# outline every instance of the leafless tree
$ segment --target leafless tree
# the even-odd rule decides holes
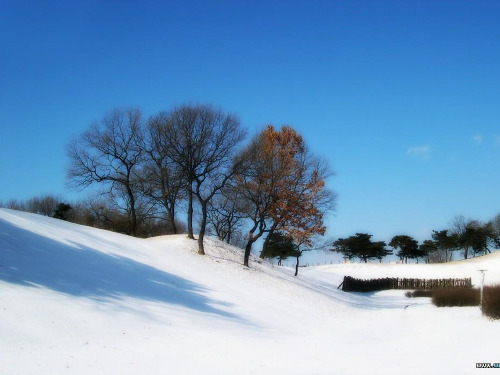
[[[499,214],[489,221],[490,224],[492,229],[492,233],[497,239],[494,244],[498,247],[496,248],[500,247],[500,214]]]
[[[450,229],[450,233],[456,234],[459,236],[463,235],[467,227],[473,220],[469,219],[462,215],[457,215],[452,218],[452,219],[449,224]]]
[[[141,179],[142,192],[151,200],[153,206],[160,207],[160,214],[166,214],[169,231],[174,234],[180,233],[177,227],[176,212],[177,206],[185,197],[185,193],[187,181],[178,164],[176,164],[172,158],[170,141],[172,137],[171,133],[176,132],[166,112],[162,112],[155,116],[151,117],[148,123],[148,130],[144,144],[145,156],[145,163]]]
[[[447,253],[445,249],[437,249],[437,250],[429,254],[428,258],[428,262],[431,263],[445,263],[449,261],[449,257],[447,257]]]
[[[48,194],[43,194],[32,197],[26,200],[20,200],[12,199],[4,203],[0,201],[0,207],[3,207],[16,210],[34,213],[46,216],[52,216],[58,204],[65,200],[61,197],[56,195]]]
[[[49,194],[43,194],[45,195],[36,196],[27,200],[25,206],[26,211],[43,215],[48,216],[52,216],[58,204],[64,200],[60,197]]]
[[[468,241],[463,241],[466,232],[469,227],[474,227],[478,225],[478,222],[472,219],[466,217],[462,215],[457,215],[452,218],[450,225],[450,234],[456,236],[458,245],[457,249],[462,248],[464,252],[464,259],[467,259],[470,251],[472,251],[472,247]]]
[[[19,201],[16,199],[11,199],[5,202],[0,202],[0,207],[15,210],[22,211],[26,211],[26,202],[24,201]]]
[[[273,203],[273,195],[270,193],[273,191],[278,174],[273,173],[272,168],[272,163],[266,162],[267,161],[260,152],[261,148],[261,141],[262,133],[253,138],[250,144],[242,153],[243,159],[248,162],[242,173],[236,176],[238,187],[242,196],[246,203],[246,217],[250,220],[251,224],[246,241],[244,257],[244,265],[248,267],[252,246],[267,230],[268,221],[271,217],[270,210]]]
[[[233,186],[228,186],[215,195],[210,203],[209,203],[207,212],[208,218],[208,222],[215,233],[219,240],[224,241],[229,244],[236,245],[240,243],[241,231],[242,225],[246,216],[244,212],[246,211],[245,202],[240,191]]]
[[[70,165],[67,175],[71,186],[77,188],[85,188],[96,183],[105,184],[111,194],[123,193],[123,202],[125,210],[129,213],[131,232],[135,237],[137,226],[136,201],[139,192],[136,171],[140,165],[143,149],[141,143],[141,112],[137,109],[120,110],[116,109],[105,116],[101,121],[95,123],[77,139],[71,142],[67,147],[67,153],[70,159]]]
[[[241,164],[240,160],[236,156],[238,147],[245,138],[245,132],[241,129],[239,120],[235,115],[225,113],[208,105],[183,105],[172,110],[168,115],[173,131],[170,132],[168,141],[170,157],[179,168],[187,180],[188,212],[188,236],[193,239],[193,199],[195,195],[200,205],[202,216],[198,241],[199,253],[204,254],[203,240],[206,228],[208,204],[216,193],[222,189],[235,174]]]

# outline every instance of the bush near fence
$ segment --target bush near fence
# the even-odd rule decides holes
[[[345,276],[343,282],[340,286],[344,292],[370,292],[391,289],[417,289],[414,291],[406,293],[406,297],[422,297],[420,296],[432,297],[433,304],[439,307],[464,306],[479,306],[480,289],[472,288],[471,278],[457,279],[423,279],[387,278],[364,280]],[[482,308],[482,314],[492,319],[500,319],[500,284],[491,286],[485,286],[484,290]]]
[[[432,292],[432,301],[435,306],[440,307],[454,307],[475,306],[479,306],[480,300],[480,293],[479,289],[467,288],[443,288],[441,289],[437,289]]]
[[[500,319],[500,284],[496,285],[484,287],[482,310],[483,314],[487,316],[492,319]]]
[[[440,288],[468,288],[472,287],[471,278],[457,279],[425,279],[403,278],[384,278],[365,280],[353,278],[349,276],[345,276],[342,285],[342,290],[348,292],[369,292],[393,289],[407,289],[430,290]]]
[[[435,306],[440,307],[453,307],[457,306],[461,307],[466,306],[478,306],[480,303],[480,288],[467,288],[455,289],[445,288],[432,291],[432,301]],[[484,286],[483,300],[481,308],[483,315],[484,315],[491,319],[500,319],[500,285]]]
[[[430,297],[432,297],[433,290],[415,290],[413,291],[409,291],[405,293],[405,296],[408,298]]]

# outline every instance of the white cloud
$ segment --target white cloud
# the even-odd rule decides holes
[[[483,142],[483,136],[481,135],[476,135],[472,137],[472,142],[473,140],[474,144],[479,145]]]
[[[431,149],[430,146],[427,145],[425,146],[412,147],[407,150],[406,154],[412,156],[420,158],[427,159],[430,157],[430,153]]]

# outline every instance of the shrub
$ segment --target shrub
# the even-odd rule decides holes
[[[440,307],[467,306],[478,306],[480,301],[480,293],[478,289],[468,288],[441,288],[433,291],[432,294],[432,301],[435,306]]]
[[[482,310],[483,314],[493,319],[500,319],[500,284],[497,285],[484,287],[483,295],[483,299]]]
[[[409,291],[405,293],[405,296],[409,298],[424,297],[432,297],[433,290],[416,290],[414,291]]]
[[[59,203],[55,209],[52,217],[63,220],[68,220],[69,212],[72,208],[70,205],[71,204],[63,203]]]

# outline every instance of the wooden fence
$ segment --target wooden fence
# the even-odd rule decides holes
[[[349,276],[345,276],[343,282],[338,288],[342,287],[342,290],[348,292],[368,292],[391,289],[412,289],[429,290],[439,288],[461,288],[472,287],[471,278],[455,279],[424,279],[402,278],[385,278],[366,280],[357,279]]]

